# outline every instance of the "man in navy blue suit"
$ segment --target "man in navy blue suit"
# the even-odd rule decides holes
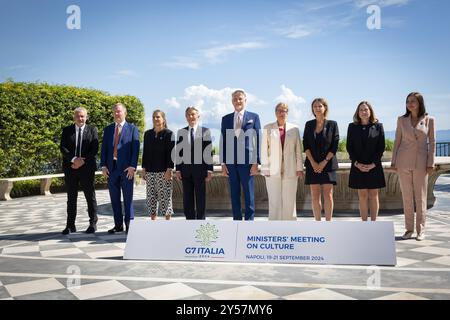
[[[125,221],[126,231],[128,234],[130,220],[134,219],[134,212],[132,203],[133,195],[134,176],[137,166],[140,145],[138,128],[132,124],[126,122],[127,111],[125,105],[118,103],[113,106],[114,123],[108,126],[104,129],[101,153],[101,164],[103,175],[108,178],[108,185],[112,207],[113,209],[115,226],[107,232],[109,233],[124,232],[123,223]],[[122,213],[121,192],[123,195],[125,214],[125,220]]]
[[[237,90],[232,95],[232,101],[235,111],[227,115],[222,118],[221,131],[220,158],[223,175],[229,177],[233,216],[233,220],[242,220],[241,201],[241,185],[244,192],[245,204],[245,220],[253,220],[255,211],[254,188],[254,176],[258,174],[258,164],[260,164],[260,140],[261,128],[259,116],[255,113],[245,111],[247,100],[246,93],[241,90]]]

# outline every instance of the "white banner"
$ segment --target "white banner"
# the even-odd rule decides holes
[[[346,222],[342,221],[330,222],[301,221],[297,222],[285,221],[272,221],[268,223],[258,222],[253,225],[248,223],[239,225],[237,240],[236,260],[250,262],[291,263],[320,264],[382,265],[396,265],[395,238],[393,222]]]
[[[193,221],[177,220],[167,221],[163,220],[159,221],[143,220],[140,219],[131,221],[125,250],[124,259],[147,260],[182,260],[215,261],[234,261],[236,248],[236,236],[238,223],[231,221],[212,221],[208,220],[204,221],[197,220]]]
[[[123,259],[149,260],[229,261],[238,262],[281,263],[322,264],[377,265],[396,265],[395,237],[393,222],[346,222],[342,221],[328,222],[302,221],[255,221],[251,222],[237,221],[219,221],[207,220],[187,221],[183,220],[161,221],[142,220],[132,220]]]

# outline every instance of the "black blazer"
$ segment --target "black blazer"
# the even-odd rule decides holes
[[[81,157],[85,158],[85,165],[81,168],[85,167],[95,170],[97,169],[96,157],[99,149],[98,132],[96,128],[87,124],[83,132],[82,140]],[[76,136],[75,125],[73,125],[63,128],[60,145],[60,150],[63,156],[63,170],[70,169],[72,164],[71,160],[75,157],[76,150]]]
[[[350,123],[348,127],[347,139],[347,143],[346,147],[353,165],[356,161],[365,164],[369,164],[373,163],[376,165],[381,165],[381,159],[385,150],[385,136],[383,126],[381,123],[376,123],[368,126],[369,134],[365,144],[361,135],[361,125],[353,123]]]
[[[329,120],[325,120],[324,127],[322,132],[324,144],[318,145],[314,135],[316,124],[316,119],[309,121],[305,124],[305,128],[303,136],[303,147],[304,151],[310,150],[312,156],[317,163],[319,163],[324,160],[329,152],[334,154],[333,158],[328,162],[323,171],[324,172],[328,172],[333,171],[338,169],[338,163],[336,155],[338,149],[339,139],[339,133],[338,126],[336,121]],[[305,165],[306,169],[312,170],[312,166],[308,158],[306,156]]]
[[[187,156],[191,155],[191,144],[188,143],[190,134],[188,126],[179,130],[177,134],[177,147],[176,153],[177,157],[176,164],[176,170],[181,172],[182,177],[187,177],[192,176],[200,178],[206,178],[208,171],[213,171],[213,162],[211,133],[208,128],[199,126],[195,134],[194,141],[194,148],[199,148],[194,150],[198,158],[199,156],[200,148],[196,146],[201,146],[202,163],[197,164],[185,163],[183,156],[185,155],[184,150],[188,148]]]
[[[147,172],[163,172],[174,167],[174,162],[172,158],[172,152],[175,146],[175,138],[172,131],[168,129],[165,129],[158,133],[157,139],[155,137],[155,133],[154,129],[150,129],[145,132],[144,137],[143,151],[142,162],[142,168],[146,169]]]

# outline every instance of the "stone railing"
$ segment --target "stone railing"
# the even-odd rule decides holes
[[[348,183],[351,163],[340,163],[338,171],[338,182],[334,190],[334,205],[335,211],[344,212],[350,212],[359,211],[357,191],[349,188]],[[231,204],[228,179],[221,174],[221,169],[218,165],[214,171],[213,179],[206,185],[206,206],[207,210],[216,210],[231,211]],[[402,199],[398,176],[390,167],[390,163],[383,163],[387,187],[380,190],[380,210],[386,211],[403,209]],[[432,207],[436,200],[433,192],[436,181],[440,175],[446,172],[450,172],[450,157],[438,157],[435,172],[429,176],[427,207]],[[268,210],[268,197],[264,177],[260,175],[255,177],[255,202],[256,210]],[[311,197],[309,187],[305,185],[303,180],[299,180],[297,192],[297,211],[311,210]],[[182,195],[182,186],[181,182],[174,180],[173,205],[175,210],[182,210],[183,206]],[[244,209],[244,199],[242,194],[241,202]]]
[[[207,210],[214,210],[231,211],[231,202],[230,198],[228,178],[221,175],[221,166],[215,166],[212,180],[206,185],[206,206]],[[338,183],[334,190],[334,205],[335,211],[344,212],[358,211],[358,198],[357,191],[348,188],[348,181],[350,169],[350,163],[340,163],[338,171]],[[401,193],[398,176],[390,167],[390,163],[383,163],[387,187],[380,190],[380,210],[384,211],[393,210],[400,210],[403,206]],[[41,190],[41,195],[50,195],[50,189],[52,178],[59,178],[65,176],[62,174],[4,179],[0,179],[0,200],[11,200],[10,195],[14,182],[18,181],[33,180],[40,180]],[[438,157],[436,163],[436,169],[434,173],[429,176],[428,192],[427,207],[432,207],[436,200],[433,192],[436,181],[440,175],[450,171],[450,157]],[[264,177],[260,175],[255,177],[255,200],[256,210],[268,210],[268,197]],[[297,210],[302,211],[307,210],[311,210],[311,199],[309,187],[304,185],[303,180],[299,180],[297,192]],[[174,179],[173,202],[174,209],[182,211],[183,207],[182,194],[182,186],[181,181]],[[143,183],[142,179],[137,179],[136,183]],[[244,199],[242,195],[242,204],[244,209]],[[101,175],[100,170],[95,175]],[[139,173],[142,168],[138,168]]]

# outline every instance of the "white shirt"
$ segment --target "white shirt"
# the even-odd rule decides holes
[[[243,110],[239,111],[241,112],[236,112],[235,110],[234,115],[234,123],[233,121],[234,130],[241,129],[242,129],[243,118],[244,114],[245,111]],[[241,124],[241,128],[237,128],[235,127],[237,122],[237,117],[241,118],[240,119]]]
[[[75,154],[71,161],[73,163],[74,161],[77,157],[76,153],[77,147],[78,138],[80,126],[79,128],[78,125],[75,124],[75,130],[76,134],[75,141]],[[81,134],[80,147],[80,151],[82,147],[82,139],[86,125],[83,125],[81,128]]]
[[[120,123],[120,127],[119,138],[121,134],[121,133],[126,122],[126,120],[125,120]],[[115,138],[115,136],[116,130],[119,124],[115,123],[115,126],[113,140],[113,147],[114,145],[116,136]],[[114,160],[117,160],[117,158],[114,158]],[[119,140],[120,142],[120,137]]]
[[[233,128],[235,132],[236,135],[238,135],[238,134],[242,128],[243,122],[243,118],[245,111],[246,110],[242,110],[239,112],[235,111],[234,113],[233,124]],[[236,128],[237,121],[237,117],[241,118],[240,119],[241,124],[241,128]],[[223,165],[225,165],[225,163],[220,164]]]
[[[191,131],[192,127],[194,129],[193,132],[194,138],[195,138],[198,127],[198,122],[194,127],[188,126],[188,141],[189,145],[191,143],[190,138],[191,140]]]
[[[198,122],[194,127],[188,126],[188,142],[190,145],[191,141],[190,142],[191,138],[191,136],[190,132],[191,134],[191,129],[195,129],[193,131],[194,138],[195,138],[197,130],[199,126]],[[208,170],[209,173],[212,173],[212,171]],[[181,171],[176,171],[179,172]]]
[[[121,128],[122,130],[126,122],[126,120],[124,120],[124,121],[120,123]],[[118,124],[116,122],[115,125],[115,130]],[[115,131],[114,132],[115,134]]]
[[[126,120],[125,120],[121,122],[120,125],[121,126],[121,130],[123,130],[123,128],[126,122]],[[115,132],[117,125],[117,123],[115,123],[114,133],[113,140],[113,146],[114,144]],[[106,166],[103,166],[102,169],[106,168]],[[135,170],[137,169],[133,167],[130,168],[133,168]],[[117,160],[116,158],[115,160]]]

